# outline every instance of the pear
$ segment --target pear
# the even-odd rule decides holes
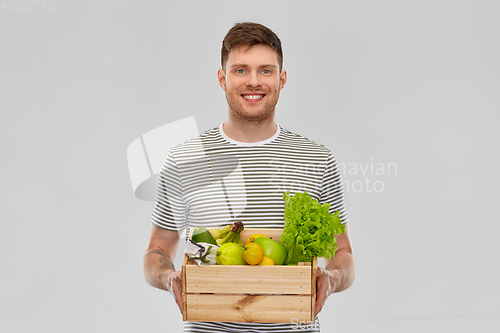
[[[245,265],[247,264],[243,258],[243,251],[246,249],[242,246],[236,243],[226,243],[221,245],[216,254],[216,263],[219,265]]]

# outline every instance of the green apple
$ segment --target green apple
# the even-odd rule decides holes
[[[255,243],[259,244],[262,248],[264,252],[264,256],[273,259],[276,265],[282,265],[285,263],[287,256],[287,248],[282,244],[272,239],[265,237],[259,237],[254,240],[254,244]]]

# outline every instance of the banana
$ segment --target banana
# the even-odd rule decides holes
[[[243,246],[244,244],[240,237],[241,231],[237,233],[234,237],[232,241],[232,242],[240,245]]]
[[[209,229],[210,232],[216,241],[223,238],[229,233],[231,226],[232,225],[228,225],[221,228],[215,228]]]
[[[219,246],[220,245],[230,242],[234,243],[241,242],[240,235],[241,231],[244,229],[244,225],[241,221],[237,221],[230,226],[230,230],[222,240],[223,241],[216,240]]]

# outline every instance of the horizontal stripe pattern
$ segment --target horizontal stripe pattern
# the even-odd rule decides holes
[[[331,212],[340,211],[341,223],[347,223],[348,217],[344,204],[344,197],[341,176],[336,161],[329,149],[304,137],[279,127],[279,134],[272,140],[259,145],[239,145],[223,138],[222,126],[205,131],[201,135],[171,149],[163,164],[158,179],[155,207],[152,216],[152,223],[164,228],[177,231],[196,226],[216,227],[240,220],[248,227],[263,228],[283,227],[284,201],[282,196],[285,191],[293,193],[306,191],[321,203],[329,203]],[[185,332],[296,332],[298,328],[291,324],[192,323],[188,321],[185,325]],[[319,328],[315,327],[311,330],[300,328],[300,332],[319,332]]]

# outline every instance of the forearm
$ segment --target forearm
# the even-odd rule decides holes
[[[144,258],[143,263],[143,269],[145,278],[148,283],[157,288],[168,291],[171,291],[171,287],[168,282],[169,280],[169,276],[175,272],[175,267],[173,263],[173,259],[168,256],[159,249],[152,249],[147,252]]]
[[[335,254],[334,258],[327,263],[325,269],[331,273],[329,276],[329,282],[330,287],[328,291],[328,296],[332,293],[340,292],[346,289],[353,283],[355,276],[356,271],[354,257],[350,251],[340,251]]]

